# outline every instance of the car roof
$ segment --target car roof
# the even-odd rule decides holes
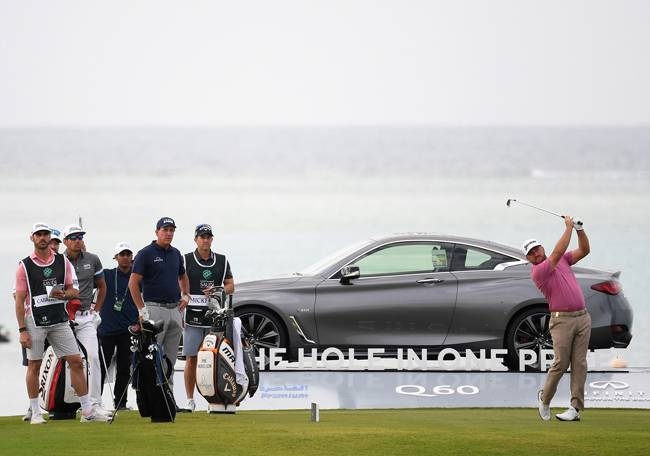
[[[518,248],[508,245],[487,240],[463,236],[429,232],[402,232],[404,233],[383,234],[372,236],[369,238],[376,243],[382,243],[402,241],[413,240],[432,240],[447,241],[457,243],[467,244],[494,250],[500,251],[519,258],[526,258]]]

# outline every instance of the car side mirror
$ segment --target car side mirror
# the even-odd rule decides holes
[[[351,280],[356,279],[360,277],[360,268],[357,266],[346,266],[341,269],[341,277],[340,282],[343,284],[350,284]]]

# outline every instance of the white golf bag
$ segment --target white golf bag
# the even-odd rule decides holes
[[[259,370],[255,360],[253,348],[246,340],[242,341],[241,330],[241,320],[233,316],[232,308],[226,308],[213,312],[213,326],[211,331],[204,339],[201,347],[197,355],[196,385],[200,393],[208,402],[208,413],[235,413],[236,408],[249,393],[252,398],[259,382]]]

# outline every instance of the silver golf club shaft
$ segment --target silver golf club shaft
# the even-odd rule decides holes
[[[509,208],[511,202],[516,202],[523,205],[554,215],[561,218],[564,218],[564,216],[560,214],[547,210],[519,200],[515,199],[508,199],[507,204]]]

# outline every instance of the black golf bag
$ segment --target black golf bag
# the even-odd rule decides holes
[[[209,404],[208,409],[209,413],[235,413],[236,408],[248,394],[252,397],[256,391],[259,383],[259,371],[255,358],[254,350],[249,342],[241,337],[241,323],[239,319],[235,319],[230,295],[230,306],[226,305],[218,309],[212,309],[208,314],[212,319],[212,327],[210,332],[205,338],[197,356],[196,387]],[[225,296],[216,301],[226,303]],[[236,358],[239,350],[241,359]],[[242,347],[236,347],[240,341]]]
[[[48,346],[44,353],[39,373],[39,406],[50,413],[50,419],[75,419],[77,410],[80,408],[80,400],[71,383],[71,378],[70,367],[66,360],[62,358],[58,358],[54,352],[52,346]],[[75,336],[76,341],[79,347],[83,365],[86,381],[88,384],[88,373],[87,352],[84,346]]]
[[[136,399],[139,412],[142,417],[150,417],[151,422],[173,422],[176,414],[176,405],[172,390],[168,382],[169,378],[173,375],[173,367],[170,360],[164,354],[163,348],[156,342],[156,335],[162,330],[163,322],[154,322],[150,320],[146,320],[141,323],[137,323],[129,327],[133,354],[132,359],[132,386],[136,393]]]

